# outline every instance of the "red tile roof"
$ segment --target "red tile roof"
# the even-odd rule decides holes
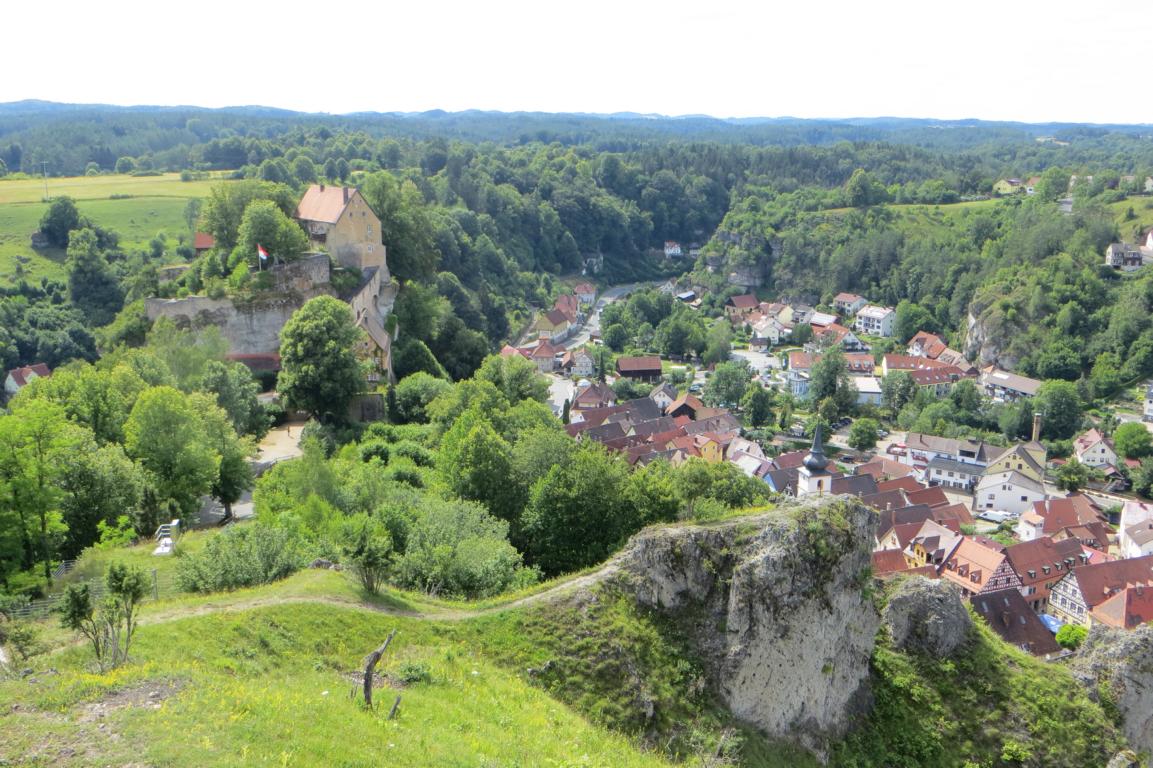
[[[926,488],[912,476],[906,474],[906,476],[894,479],[879,482],[876,489],[880,492],[900,490],[911,492]],[[857,474],[872,474],[858,471]]]
[[[751,294],[731,296],[726,303],[729,306],[742,310],[749,309],[753,309],[757,307],[759,303],[755,295]]]
[[[1133,629],[1143,624],[1153,621],[1153,588],[1142,585],[1134,585],[1120,591],[1091,610],[1094,619],[1107,626],[1126,629]]]
[[[872,566],[873,574],[878,576],[905,571],[908,567],[903,555],[903,550],[897,549],[891,549],[889,550],[880,550],[872,552]]]
[[[1141,557],[1081,566],[1075,569],[1072,574],[1065,578],[1075,578],[1087,606],[1091,609],[1099,605],[1114,594],[1130,585],[1146,585],[1153,584],[1153,554]]]
[[[46,378],[51,376],[51,372],[47,365],[42,363],[36,363],[30,366],[25,366],[13,369],[8,372],[8,375],[12,377],[17,387],[23,387],[36,378]]]
[[[305,221],[312,221],[328,223],[336,223],[353,197],[359,194],[355,188],[320,185],[311,185],[297,206],[296,218]]]
[[[618,371],[623,372],[650,372],[654,371],[659,372],[661,369],[661,359],[657,356],[641,356],[637,357],[622,357],[617,359],[616,366]]]
[[[215,240],[213,236],[207,233],[200,232],[196,232],[194,238],[193,247],[195,251],[207,250],[213,248],[215,245]]]
[[[931,507],[946,506],[951,503],[942,489],[938,486],[934,486],[916,490],[905,494],[909,504],[925,504]]]

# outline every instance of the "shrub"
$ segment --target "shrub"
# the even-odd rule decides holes
[[[425,488],[425,483],[424,478],[418,469],[409,467],[397,467],[390,470],[389,477],[392,481],[405,484],[415,488]]]
[[[429,450],[411,441],[406,440],[398,443],[392,449],[395,455],[408,458],[416,465],[420,467],[431,467],[434,463],[434,456]]]
[[[109,566],[105,575],[105,599],[99,607],[95,603],[88,584],[68,585],[60,609],[62,626],[80,633],[90,642],[101,671],[113,668],[126,662],[137,624],[137,611],[147,592],[148,580],[142,569],[113,562]]]
[[[427,663],[418,661],[406,661],[401,663],[397,671],[397,677],[402,683],[407,684],[427,683],[432,681],[432,676],[431,671]]]
[[[397,564],[397,578],[403,585],[420,589],[431,594],[468,597],[483,597],[497,594],[516,584],[531,583],[537,579],[535,573],[524,570],[520,555],[507,540],[508,525],[488,513],[481,505],[469,501],[431,501],[422,516],[414,521],[408,535],[405,552]]]
[[[1059,645],[1069,650],[1075,650],[1080,647],[1088,635],[1088,631],[1084,626],[1068,624],[1061,627],[1056,634],[1056,640]]]
[[[368,462],[374,459],[379,459],[383,465],[389,463],[390,453],[389,447],[386,443],[379,441],[370,441],[360,445],[360,457],[362,461]]]
[[[286,577],[302,567],[304,558],[288,532],[278,528],[255,524],[247,527],[232,527],[210,540],[201,552],[181,558],[177,567],[177,584],[182,590],[194,592],[208,592],[234,589],[272,582]]]
[[[344,530],[342,552],[343,560],[357,576],[363,586],[369,593],[376,594],[390,569],[392,561],[392,544],[387,530],[367,516],[359,515],[347,522]]]

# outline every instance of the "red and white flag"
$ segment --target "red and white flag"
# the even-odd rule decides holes
[[[259,244],[257,244],[257,249],[258,257],[261,261],[265,261],[269,258],[266,250]]]

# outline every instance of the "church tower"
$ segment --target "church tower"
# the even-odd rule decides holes
[[[814,439],[809,453],[805,456],[802,466],[798,469],[796,494],[798,498],[809,495],[823,495],[831,492],[832,473],[828,472],[829,459],[825,456],[822,441],[822,424],[818,422],[815,430]]]

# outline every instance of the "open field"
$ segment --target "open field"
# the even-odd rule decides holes
[[[99,225],[117,232],[126,251],[146,248],[150,240],[163,231],[174,248],[180,235],[188,235],[183,213],[189,199],[206,197],[214,184],[221,183],[219,179],[181,182],[177,173],[154,177],[104,176],[48,179],[48,189],[51,196],[67,195],[75,198],[80,213]],[[24,179],[20,180],[0,180],[0,284],[15,282],[18,264],[29,282],[38,282],[41,277],[63,279],[64,252],[58,249],[32,250],[30,240],[49,204],[44,201],[44,180]]]

